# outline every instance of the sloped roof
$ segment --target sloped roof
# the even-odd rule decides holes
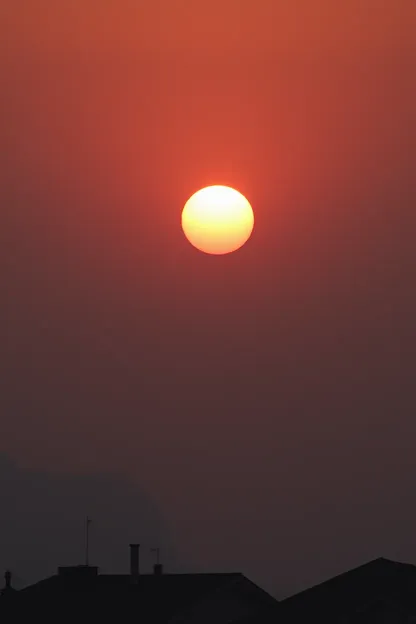
[[[145,618],[144,622],[153,622],[166,621],[202,600],[211,596],[218,590],[244,585],[244,592],[253,597],[254,603],[268,606],[275,601],[271,596],[256,586],[239,573],[164,574],[159,576],[155,575],[140,575],[135,583],[130,575],[95,574],[83,576],[81,569],[81,575],[55,575],[32,585],[18,592],[13,606],[29,612],[32,608],[41,606],[48,612],[59,609],[58,613],[63,611],[67,613],[88,612],[96,617],[103,614],[119,615],[133,610]]]
[[[382,557],[365,564],[297,594],[284,600],[280,603],[284,620],[288,622],[308,621],[331,622],[358,622],[362,621],[371,622],[372,617],[380,623],[380,613],[416,613],[416,567],[410,564],[397,563]]]

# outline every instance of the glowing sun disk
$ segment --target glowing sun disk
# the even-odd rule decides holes
[[[249,202],[241,193],[229,187],[216,185],[204,188],[193,194],[185,204],[182,214],[182,228],[189,242],[198,249],[209,254],[225,254],[236,250],[246,243],[251,235],[254,224],[254,218],[253,211]]]

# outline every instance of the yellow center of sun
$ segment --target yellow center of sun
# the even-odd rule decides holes
[[[254,218],[253,211],[249,202],[243,195],[234,189],[224,186],[211,186],[202,189],[193,194],[185,204],[182,214],[182,228],[189,242],[198,249],[209,254],[225,254],[237,250],[248,240],[252,232],[254,224]]]

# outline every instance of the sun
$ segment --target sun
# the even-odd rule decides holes
[[[254,226],[254,217],[252,207],[246,198],[239,192],[231,187],[217,185],[204,188],[193,194],[186,203],[182,212],[182,226],[185,236],[192,245],[204,253],[217,255],[230,253],[242,247],[250,237]]]

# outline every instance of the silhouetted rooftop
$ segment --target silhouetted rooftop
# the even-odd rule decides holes
[[[272,608],[278,604],[271,596],[239,573],[219,573],[144,575],[139,576],[110,574],[99,574],[96,568],[80,566],[76,568],[60,568],[59,573],[36,583],[18,592],[13,600],[13,607],[27,609],[29,613],[32,608],[41,606],[50,612],[57,609],[77,614],[88,611],[96,616],[104,612],[114,614],[127,613],[146,614],[145,622],[159,622],[192,609],[194,604],[208,602],[225,591],[224,596],[238,595],[239,599],[247,603],[248,613],[254,605],[254,611]]]
[[[46,591],[78,591],[84,589],[91,591],[132,591],[144,594],[154,591],[172,592],[176,595],[181,592],[208,591],[223,584],[244,577],[239,573],[217,573],[165,574],[158,576],[151,574],[139,574],[136,583],[130,574],[97,574],[86,578],[82,576],[77,578],[77,575],[53,575],[21,590],[22,594],[28,595],[44,593]],[[80,570],[85,566],[79,566]]]
[[[392,561],[382,558],[374,560],[288,598],[280,603],[283,617],[286,622],[314,621],[325,622],[369,622],[373,621],[382,622],[381,613],[398,615],[403,612],[416,614],[416,566]]]

